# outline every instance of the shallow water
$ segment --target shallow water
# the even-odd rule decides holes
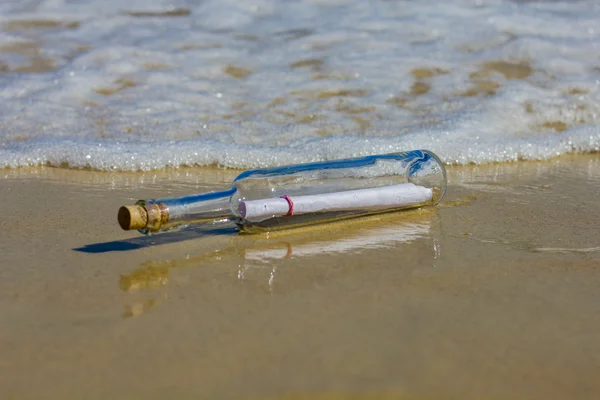
[[[597,399],[600,387],[597,375],[600,363],[598,286],[600,282],[599,222],[600,162],[596,156],[576,156],[540,162],[449,168],[449,194],[438,207],[325,225],[267,235],[236,235],[231,226],[198,228],[148,237],[121,231],[113,219],[119,205],[167,191],[175,195],[210,189],[229,179],[227,170],[188,169],[133,174],[41,169],[6,170],[0,184],[3,197],[0,244],[0,391],[3,399],[44,398],[152,399],[157,398],[242,398],[549,399]]]
[[[600,135],[598,128],[600,61],[597,56],[600,45],[600,5],[594,1],[410,1],[310,0],[300,1],[264,0],[246,1],[57,1],[3,2],[0,9],[0,168],[45,164],[113,170],[147,170],[168,166],[216,164],[244,168],[421,148],[430,148],[450,163],[459,163],[543,159],[566,153],[599,151]]]

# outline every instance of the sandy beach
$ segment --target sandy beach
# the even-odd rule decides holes
[[[594,155],[558,158],[550,161],[449,168],[449,190],[442,204],[435,208],[399,213],[266,235],[238,235],[232,225],[198,227],[149,237],[120,230],[116,222],[117,208],[138,199],[216,190],[225,186],[240,171],[211,168],[181,169],[150,173],[111,173],[44,168],[4,170],[0,182],[2,210],[0,245],[0,396],[4,399],[164,399],[266,398],[531,399],[596,399],[600,390],[600,356],[598,287],[600,283],[600,246],[598,226],[600,219],[600,158]]]

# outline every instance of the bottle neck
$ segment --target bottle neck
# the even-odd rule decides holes
[[[147,214],[147,219],[146,228],[139,230],[143,233],[148,233],[172,229],[177,226],[192,224],[216,222],[225,220],[226,221],[230,220],[233,216],[231,211],[230,202],[231,197],[236,191],[235,187],[224,191],[206,193],[174,198],[147,200],[140,200],[136,204],[144,208]]]

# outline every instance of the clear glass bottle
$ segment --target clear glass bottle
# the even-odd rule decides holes
[[[302,164],[244,171],[234,181],[229,190],[172,198],[139,201],[133,206],[124,206],[119,210],[118,221],[124,230],[136,229],[145,234],[171,229],[182,225],[231,220],[244,232],[264,232],[410,208],[435,205],[444,197],[447,182],[445,169],[439,158],[430,151],[417,150],[408,152],[393,153],[332,161]]]

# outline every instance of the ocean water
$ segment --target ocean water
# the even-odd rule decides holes
[[[482,163],[545,159],[564,154],[600,151],[600,3],[593,1],[424,0],[420,1],[384,0],[168,0],[5,0],[0,3],[0,168],[46,165],[107,170],[145,170],[186,165],[219,165],[241,169],[424,148],[434,151],[450,164]]]

